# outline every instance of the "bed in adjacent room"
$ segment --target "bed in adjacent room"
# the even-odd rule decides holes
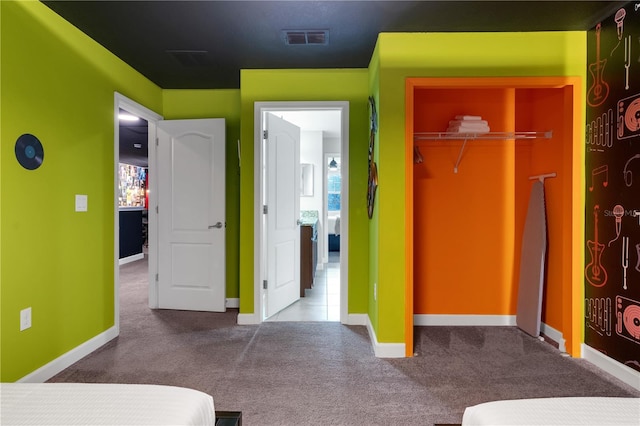
[[[216,420],[213,399],[210,395],[196,390],[180,387],[137,384],[48,383],[1,383],[0,388],[0,424],[5,425],[151,425],[190,425],[215,426]]]
[[[340,216],[329,216],[328,219],[328,225],[327,229],[328,237],[328,251],[340,251]]]

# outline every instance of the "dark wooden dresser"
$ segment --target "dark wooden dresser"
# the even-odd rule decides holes
[[[317,264],[317,228],[315,223],[313,224],[302,224],[300,227],[300,297],[305,297],[305,289],[311,289],[312,287]]]

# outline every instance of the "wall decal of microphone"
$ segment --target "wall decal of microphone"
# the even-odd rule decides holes
[[[622,218],[624,214],[624,210],[623,206],[619,205],[614,206],[613,210],[613,214],[615,217],[615,219],[616,237],[609,242],[608,245],[610,247],[612,243],[618,239],[620,235],[621,229]]]

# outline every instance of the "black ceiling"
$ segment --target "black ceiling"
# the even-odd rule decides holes
[[[142,119],[135,121],[126,121],[121,119],[119,122],[119,162],[147,168],[148,164],[148,124],[146,120]],[[120,109],[120,113],[126,113],[128,112]]]
[[[393,0],[351,1],[148,1],[43,1],[46,5],[162,88],[178,88],[211,89],[240,88],[240,69],[320,68],[367,68],[379,32],[454,32],[587,30],[628,2],[608,1],[400,1]],[[282,30],[328,30],[328,43],[320,45],[286,45]]]

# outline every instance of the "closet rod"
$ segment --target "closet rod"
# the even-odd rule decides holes
[[[554,171],[553,173],[543,174],[532,176],[529,177],[529,180],[534,180],[538,179],[540,182],[544,183],[544,180],[547,178],[553,178],[557,176],[557,175]]]
[[[515,132],[493,132],[471,133],[449,132],[418,132],[414,133],[414,142],[433,140],[464,140],[459,152],[454,169],[454,173],[458,173],[459,166],[462,158],[463,153],[468,141],[477,140],[515,140],[545,138],[550,139],[554,135],[552,131],[519,131]],[[414,161],[419,164],[421,161],[416,161],[418,157],[421,160],[421,156],[418,149],[417,153],[419,157],[416,156],[416,150],[414,147]]]

